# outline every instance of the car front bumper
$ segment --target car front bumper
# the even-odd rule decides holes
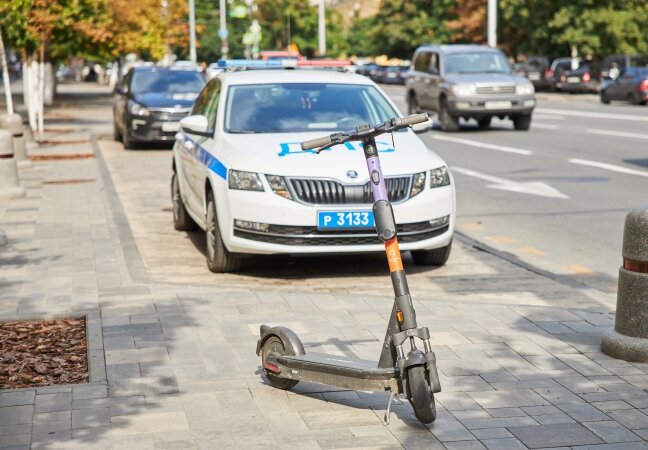
[[[178,114],[153,115],[147,116],[132,116],[128,118],[128,126],[131,139],[138,142],[171,142],[175,140],[175,135],[179,129],[179,120],[187,114],[178,115]]]
[[[352,253],[384,251],[384,245],[377,236],[374,228],[350,230],[318,230],[317,225],[317,211],[343,211],[360,212],[371,211],[372,205],[307,205],[283,198],[271,192],[254,192],[230,190],[223,190],[217,195],[223,199],[218,210],[220,228],[225,245],[231,252],[253,254],[297,254]],[[427,188],[417,196],[393,205],[398,231],[399,243],[402,250],[433,249],[445,246],[451,241],[455,224],[455,202],[454,187],[451,185],[433,189]],[[233,225],[236,220],[269,225],[265,231],[253,230]],[[448,217],[446,221],[437,220]]]
[[[448,108],[451,114],[458,116],[480,118],[478,117],[521,115],[527,115],[531,114],[536,104],[534,96],[501,96],[477,97],[454,97],[448,99]]]

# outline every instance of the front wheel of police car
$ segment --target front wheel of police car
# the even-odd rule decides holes
[[[223,242],[218,222],[214,197],[210,191],[207,198],[206,229],[207,259],[207,265],[210,271],[217,273],[221,273],[234,272],[240,269],[242,262],[240,257],[228,251]]]
[[[452,241],[447,245],[440,248],[429,250],[412,250],[411,253],[413,261],[416,265],[435,266],[441,266],[445,264],[449,258],[451,251]]]

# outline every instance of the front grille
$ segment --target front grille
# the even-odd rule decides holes
[[[178,111],[180,112],[172,111],[174,112],[168,111],[150,110],[151,117],[156,120],[171,121],[179,121],[188,115],[189,111]]]
[[[362,185],[344,185],[338,181],[327,179],[297,179],[293,178],[289,180],[293,193],[298,200],[304,203],[320,205],[339,204],[369,204],[373,203],[373,196],[370,181]],[[385,178],[389,201],[393,203],[399,202],[408,199],[411,188],[411,176]]]
[[[476,93],[479,95],[488,95],[511,94],[515,94],[515,85],[495,85],[491,86],[476,86]]]
[[[373,245],[383,243],[375,234],[367,230],[339,231],[323,231],[311,226],[295,226],[271,225],[266,232],[245,230],[234,228],[234,236],[247,239],[268,243],[287,245],[312,246],[366,245]],[[428,221],[397,225],[399,243],[410,243],[425,240],[442,234],[449,230],[448,224],[434,229]]]

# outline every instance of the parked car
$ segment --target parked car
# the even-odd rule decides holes
[[[377,64],[373,63],[369,63],[358,66],[356,73],[367,77],[371,77],[375,71],[379,66]]]
[[[549,72],[546,75],[551,90],[560,90],[560,84],[564,74],[569,71],[577,69],[580,64],[581,58],[561,57],[553,60],[551,64]]]
[[[406,74],[409,70],[409,66],[390,66],[385,68],[384,72],[379,82],[385,84],[391,84],[404,85],[405,83]]]
[[[474,45],[447,45],[435,46],[427,45],[418,48],[413,55],[411,67],[406,82],[407,101],[410,114],[419,111],[434,111],[438,113],[442,129],[446,131],[459,131],[459,118],[475,119],[481,127],[488,127],[492,117],[511,118],[516,130],[529,130],[532,113],[535,106],[534,87],[526,78],[515,74],[502,51],[489,47]]]
[[[613,80],[611,79],[604,81],[601,86],[600,95],[601,102],[605,104],[609,104],[611,100],[615,100],[628,101],[634,104],[645,104],[648,100],[648,68],[640,68],[630,67],[621,71],[620,76]]]
[[[139,143],[172,142],[179,127],[179,122],[189,111],[205,82],[203,75],[199,71],[192,70],[145,66],[133,67],[115,88],[113,109],[114,125],[114,139],[123,141],[125,149],[135,148]]]
[[[238,270],[243,256],[258,254],[348,254],[384,251],[384,244],[375,236],[370,180],[366,172],[366,162],[359,145],[349,144],[332,147],[316,155],[314,151],[303,152],[298,143],[333,132],[351,129],[362,124],[376,124],[401,114],[387,95],[371,81],[359,75],[329,70],[263,70],[256,64],[256,70],[228,70],[208,82],[197,99],[190,116],[183,118],[173,153],[172,195],[175,229],[180,230],[205,229],[207,245],[207,265],[214,273]],[[393,138],[379,140],[377,149],[381,154],[389,198],[393,203],[401,249],[411,251],[415,264],[443,265],[449,257],[455,221],[455,199],[454,184],[446,163],[411,130],[393,133]],[[429,124],[418,131],[429,129]]]
[[[373,71],[370,75],[369,78],[373,81],[377,83],[381,83],[383,78],[385,75],[387,67],[386,66],[378,65]]]
[[[556,84],[557,88],[564,92],[574,93],[577,92],[583,92],[598,93],[599,91],[602,77],[601,73],[602,63],[597,61],[581,61],[576,69],[570,70],[565,70],[560,76],[558,83]]]
[[[555,81],[553,78],[553,71],[551,65],[552,58],[548,56],[532,56],[527,59],[522,66],[524,74],[531,82],[536,90],[553,90],[555,87]]]

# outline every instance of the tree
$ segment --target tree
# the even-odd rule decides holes
[[[485,29],[486,27],[486,2],[483,0],[458,0],[456,6],[453,11],[456,18],[446,22],[446,27],[451,31],[451,42],[476,43],[482,43],[486,41]]]

